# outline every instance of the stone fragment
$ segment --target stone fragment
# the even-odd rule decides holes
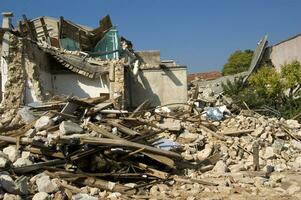
[[[301,156],[298,156],[292,164],[295,169],[299,169],[301,166]]]
[[[291,145],[296,149],[301,150],[301,142],[300,142],[296,140],[291,140]]]
[[[47,131],[45,130],[41,131],[40,131],[35,134],[38,136],[46,137],[47,135]]]
[[[28,183],[27,185],[28,179],[26,176],[22,176],[15,180],[16,186],[17,186],[19,190],[21,195],[27,195],[29,190],[28,187]]]
[[[98,198],[91,196],[87,194],[82,193],[78,193],[78,194],[72,196],[72,200],[98,200]]]
[[[9,164],[9,160],[7,158],[1,157],[0,158],[0,168],[4,168],[8,166]]]
[[[69,121],[65,121],[61,122],[61,123],[59,127],[60,132],[65,135],[66,134],[82,133],[83,132],[83,128],[77,124]]]
[[[33,197],[32,200],[50,200],[51,198],[49,194],[45,192],[40,192],[36,193]]]
[[[295,184],[293,184],[291,185],[287,188],[287,191],[288,195],[292,195],[299,191],[300,191],[301,188],[299,188],[301,187]]]
[[[180,120],[176,120],[171,118],[164,118],[162,123],[157,124],[158,127],[163,129],[167,129],[171,131],[180,131],[181,129],[181,122]]]
[[[185,130],[184,132],[180,134],[177,140],[179,143],[186,144],[193,142],[197,139],[198,139],[199,135],[198,134],[190,133],[189,131]]]
[[[298,124],[300,123],[296,120],[291,119],[287,120],[285,121],[287,122],[285,122],[288,128],[293,129],[297,129],[301,128],[301,124]]]
[[[21,167],[31,165],[33,164],[32,161],[28,160],[30,159],[24,158],[19,158],[12,164],[16,167]]]
[[[235,172],[246,171],[246,169],[243,162],[239,162],[238,164],[231,165],[230,164],[229,169],[232,173]]]
[[[219,161],[218,161],[212,170],[212,172],[216,174],[221,175],[227,172],[228,170],[228,168],[225,162],[221,160]]]
[[[25,136],[31,138],[35,136],[36,132],[36,130],[32,128],[33,129],[29,129],[25,134]]]
[[[39,118],[36,122],[34,126],[37,131],[41,131],[54,124],[53,123],[53,122],[49,116],[43,116]]]
[[[5,193],[3,199],[4,200],[22,200],[22,198],[18,195],[11,194]]]
[[[15,162],[19,156],[19,152],[16,148],[15,146],[9,146],[3,149],[3,153],[6,154],[11,162]]]
[[[58,187],[56,183],[49,178],[51,177],[41,174],[38,178],[37,176],[36,183],[37,187],[38,185],[38,191],[41,192],[52,193],[58,191]]]
[[[4,190],[10,193],[14,194],[18,194],[19,192],[17,186],[12,178],[8,175],[0,175],[0,184]]]
[[[100,191],[100,189],[98,188],[90,188],[90,195],[95,196],[93,195],[98,195],[98,194]]]
[[[265,152],[263,156],[265,159],[272,159],[276,156],[275,155],[273,147],[267,147],[265,150]]]
[[[259,136],[263,133],[264,129],[263,127],[260,127],[256,129],[250,134],[255,137],[261,137]]]
[[[197,159],[201,161],[204,160],[210,156],[213,150],[213,148],[211,144],[206,144],[204,149],[201,151],[197,152]]]

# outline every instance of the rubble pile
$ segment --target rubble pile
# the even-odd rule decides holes
[[[132,112],[116,109],[113,102],[105,97],[82,99],[69,97],[62,101],[50,102],[21,108],[18,113],[19,122],[5,130],[0,137],[2,149],[0,156],[2,195],[3,199],[130,199],[134,198],[141,199],[145,198],[162,199],[174,198],[183,199],[193,199],[201,194],[212,196],[221,192],[225,194],[263,194],[268,190],[273,190],[278,195],[296,194],[301,188],[297,183],[291,184],[287,190],[280,187],[286,177],[278,172],[297,171],[301,168],[301,126],[297,121],[280,119],[262,116],[250,110],[242,110],[239,115],[228,113],[224,120],[216,121],[209,120],[207,115],[202,114],[207,109],[200,109],[192,103],[159,107],[155,109],[147,108],[147,101]]]

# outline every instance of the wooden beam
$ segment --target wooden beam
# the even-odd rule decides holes
[[[142,144],[137,143],[128,141],[124,139],[120,140],[121,139],[109,139],[105,138],[89,137],[83,137],[79,139],[81,140],[81,142],[85,144],[100,145],[108,145],[112,147],[127,147],[136,149],[140,149],[144,148],[145,149],[144,151],[169,157],[172,158],[178,159],[182,159],[181,155],[177,153],[160,149]]]
[[[107,123],[111,125],[112,126],[117,127],[117,129],[126,134],[133,136],[138,135],[142,135],[136,131],[135,131],[120,124],[119,123],[112,120],[107,120]]]
[[[122,138],[118,137],[120,136],[115,135],[112,133],[108,131],[107,130],[93,124],[94,123],[89,122],[87,125],[87,127],[91,130],[96,132],[108,138],[114,139],[118,139],[122,140]]]

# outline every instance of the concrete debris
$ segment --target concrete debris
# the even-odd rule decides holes
[[[17,195],[16,195],[5,193],[3,199],[4,200],[22,200],[21,196]]]
[[[19,152],[16,148],[16,146],[9,146],[3,149],[3,153],[7,155],[9,160],[12,162],[15,162],[18,158],[20,156]]]
[[[50,200],[51,198],[49,194],[45,192],[40,192],[36,193],[33,197],[32,200]]]
[[[58,191],[58,187],[56,183],[52,180],[51,181],[50,177],[42,174],[38,177],[37,176],[36,182],[37,188],[38,186],[38,191],[41,192],[52,193]]]
[[[43,116],[39,118],[36,122],[34,126],[36,130],[37,131],[41,131],[49,127],[53,124],[53,122],[49,116]]]
[[[72,197],[72,200],[98,200],[98,198],[91,196],[87,194],[80,193],[75,195]]]
[[[76,133],[81,133],[83,132],[83,128],[78,125],[78,124],[71,122],[67,121],[63,121],[60,125],[59,128],[60,132],[64,135],[65,135],[73,133],[75,134]]]
[[[6,175],[2,174],[1,176],[0,174],[0,183],[3,189],[8,192],[12,194],[16,194],[19,193],[18,187],[17,186],[12,178],[8,175]]]

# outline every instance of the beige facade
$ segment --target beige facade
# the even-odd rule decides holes
[[[293,61],[294,60],[299,60],[297,61],[301,62],[301,35],[298,35],[293,37],[279,43],[271,47],[270,59],[272,63],[276,68],[278,70],[280,70],[281,65],[285,63],[289,63]]]

